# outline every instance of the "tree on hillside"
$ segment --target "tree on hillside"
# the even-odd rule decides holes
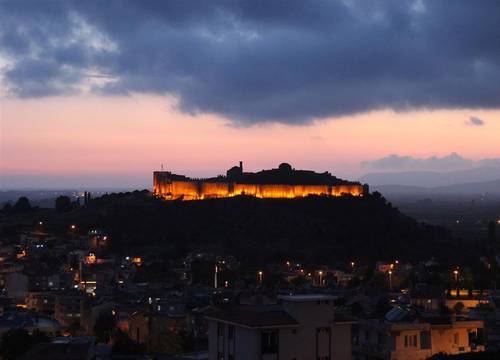
[[[134,355],[143,354],[145,351],[144,345],[138,343],[132,340],[127,333],[122,331],[118,329],[113,336],[113,340],[112,353],[114,355],[129,355],[127,356]]]
[[[150,337],[150,343],[151,347],[150,350],[152,353],[159,354],[173,355],[181,353],[184,349],[185,341],[184,337],[177,333],[172,331],[165,327],[163,327],[153,333]]]
[[[455,314],[459,315],[461,314],[465,307],[463,303],[462,302],[458,302],[453,306],[453,310]]]
[[[116,326],[116,319],[114,315],[110,312],[101,312],[98,317],[95,324],[93,329],[95,338],[97,342],[102,343],[108,343],[110,340],[112,335],[115,330]]]
[[[71,199],[67,196],[60,196],[56,198],[55,202],[55,206],[56,212],[61,213],[70,211],[72,208]]]
[[[26,212],[31,210],[32,208],[28,198],[23,196],[19,198],[13,207],[13,211],[18,212]]]

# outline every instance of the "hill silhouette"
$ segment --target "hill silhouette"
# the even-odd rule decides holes
[[[260,199],[242,196],[232,198],[195,201],[163,201],[152,197],[148,191],[131,193],[111,194],[94,200],[91,207],[80,210],[78,217],[91,224],[112,229],[112,247],[117,251],[145,246],[158,247],[172,254],[181,254],[188,251],[210,251],[218,253],[227,253],[258,263],[269,261],[280,261],[289,258],[306,263],[330,263],[335,260],[356,259],[365,261],[402,259],[407,260],[427,259],[432,256],[451,258],[461,251],[459,244],[453,244],[450,233],[445,228],[418,223],[395,208],[378,193],[360,198],[347,196],[338,198],[313,196],[294,199]]]

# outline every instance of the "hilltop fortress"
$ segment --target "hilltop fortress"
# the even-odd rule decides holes
[[[320,173],[307,170],[296,170],[286,163],[281,163],[277,169],[265,170],[253,173],[243,171],[243,165],[241,161],[239,166],[235,166],[228,170],[225,177],[221,175],[213,178],[199,179],[192,179],[183,175],[179,175],[166,171],[154,171],[153,176],[153,194],[158,197],[169,200],[199,200],[213,198],[222,198],[245,195],[261,198],[294,198],[312,195],[335,196],[349,195],[354,196],[361,196],[368,193],[368,185],[363,185],[358,182],[351,182],[337,178],[328,172]]]

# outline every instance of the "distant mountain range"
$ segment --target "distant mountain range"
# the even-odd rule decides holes
[[[496,181],[456,184],[447,186],[433,187],[423,187],[400,185],[374,185],[370,187],[370,191],[378,191],[384,194],[391,194],[395,195],[410,194],[416,195],[420,194],[425,195],[452,194],[461,194],[465,195],[482,194],[495,194],[500,196],[500,180],[494,180]]]
[[[500,167],[480,167],[472,169],[451,171],[449,172],[417,171],[379,173],[371,173],[359,178],[361,182],[370,184],[371,189],[378,190],[382,192],[399,193],[407,192],[418,193],[452,193],[467,194],[496,193],[500,194]]]

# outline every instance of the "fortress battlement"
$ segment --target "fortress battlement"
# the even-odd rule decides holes
[[[174,174],[167,171],[154,171],[153,176],[153,195],[169,200],[199,200],[213,198],[223,198],[241,195],[254,196],[260,198],[294,198],[312,195],[333,196],[342,196],[346,195],[357,196],[362,196],[368,192],[368,186],[357,182],[351,182],[337,178],[328,172],[320,173],[307,170],[296,170],[286,163],[281,163],[277,169],[263,170],[259,172],[243,172],[243,165],[241,161],[239,166],[235,166],[228,170],[225,177],[221,175],[216,177],[203,179],[193,179],[183,175]]]

